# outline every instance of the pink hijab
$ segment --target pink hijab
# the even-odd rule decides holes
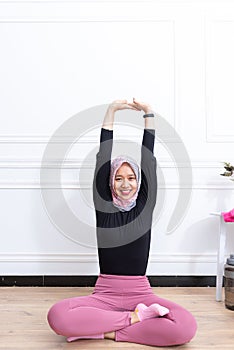
[[[110,177],[110,183],[109,183],[112,195],[113,201],[113,205],[116,207],[121,211],[130,211],[136,205],[136,201],[140,187],[141,181],[141,171],[139,166],[134,160],[129,157],[125,156],[119,156],[112,160],[111,164]],[[130,166],[134,172],[136,177],[137,183],[138,184],[136,193],[129,199],[123,199],[119,198],[114,189],[114,185],[115,177],[116,173],[121,166],[121,165],[126,162],[130,165]]]

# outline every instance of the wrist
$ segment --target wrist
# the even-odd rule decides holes
[[[149,109],[145,109],[144,112],[145,114],[149,114],[154,113],[153,110],[148,108]]]
[[[108,106],[108,111],[112,113],[115,113],[116,112],[116,108],[115,105],[111,104]]]
[[[148,114],[144,114],[143,117],[145,119],[154,119],[155,116],[154,113],[146,113]]]

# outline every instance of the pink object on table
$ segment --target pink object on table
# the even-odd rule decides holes
[[[234,207],[231,211],[227,212],[223,212],[221,213],[223,217],[225,222],[234,222]]]

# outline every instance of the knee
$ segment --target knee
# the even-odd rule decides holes
[[[180,345],[185,344],[191,341],[194,337],[196,333],[197,329],[197,324],[195,318],[188,312],[186,316],[185,316],[183,320],[177,320],[175,323],[175,330],[174,334],[173,345]]]
[[[66,324],[64,321],[66,317],[67,309],[65,301],[66,300],[62,301],[61,301],[53,305],[49,310],[47,316],[47,320],[52,330],[56,333],[60,335],[66,335],[63,333],[66,333],[65,328],[64,330]]]

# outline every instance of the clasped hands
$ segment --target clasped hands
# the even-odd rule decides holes
[[[139,111],[143,110],[145,114],[148,113],[152,113],[152,107],[147,103],[139,101],[134,98],[133,97],[133,102],[131,102],[131,103],[126,100],[116,100],[111,103],[109,107],[109,108],[113,110],[114,112],[119,110],[130,109],[134,110]]]

